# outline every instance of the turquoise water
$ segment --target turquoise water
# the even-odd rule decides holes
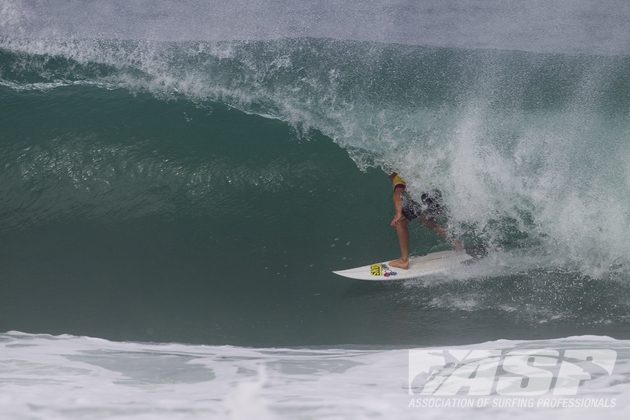
[[[589,334],[628,338],[630,290],[628,285],[630,200],[630,57],[622,51],[589,44],[587,50],[559,45],[467,45],[461,40],[412,46],[408,39],[333,39],[300,34],[279,39],[222,40],[206,39],[185,40],[167,31],[160,36],[117,38],[80,26],[60,26],[54,35],[36,31],[37,9],[24,14],[6,9],[0,38],[0,329],[96,336],[111,339],[258,346],[363,344],[388,345],[432,345],[466,343],[502,338],[526,339]],[[368,285],[334,276],[330,271],[397,256],[396,238],[388,225],[392,213],[390,187],[384,171],[396,168],[408,181],[412,195],[434,187],[441,189],[449,208],[449,227],[454,233],[487,244],[489,256],[466,273],[452,278]],[[412,227],[412,249],[417,255],[445,248],[441,240],[419,225]],[[65,8],[57,13],[72,21]],[[67,28],[82,29],[69,37]]]

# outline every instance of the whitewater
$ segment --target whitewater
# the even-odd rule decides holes
[[[508,415],[513,418],[539,418],[544,415],[565,418],[590,418],[594,415],[624,419],[628,409],[630,354],[628,342],[605,337],[588,336],[539,341],[517,341],[503,340],[465,346],[466,349],[503,349],[604,347],[619,351],[614,375],[598,373],[579,397],[593,399],[590,408],[558,408],[548,401],[542,406],[526,409],[495,405],[480,409],[447,405],[439,400],[425,403],[426,407],[414,406],[417,397],[409,393],[408,370],[408,349],[333,348],[257,348],[116,342],[87,337],[38,335],[9,332],[0,336],[3,360],[0,376],[0,407],[5,418],[37,418],[56,419],[79,418],[176,418],[219,418],[244,419],[253,417],[266,419],[419,418],[443,418],[446,412],[450,418],[468,418],[473,410],[476,416],[487,418]],[[551,401],[560,401],[562,397],[554,396]]]

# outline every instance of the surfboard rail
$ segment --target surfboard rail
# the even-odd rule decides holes
[[[389,266],[388,261],[375,263],[349,269],[333,271],[333,273],[344,277],[361,280],[374,281],[386,281],[410,279],[439,274],[444,274],[466,262],[474,258],[464,252],[448,251],[442,251],[420,256],[411,256],[409,269],[401,269]]]

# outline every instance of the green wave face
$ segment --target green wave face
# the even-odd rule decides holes
[[[180,190],[200,208],[213,207],[201,198],[228,178],[255,190],[247,195],[268,189],[283,190],[304,173],[304,165],[315,165],[300,154],[307,139],[325,135],[347,152],[359,169],[374,168],[395,169],[408,179],[412,194],[434,186],[444,191],[455,230],[471,226],[494,246],[539,246],[544,250],[561,248],[563,260],[599,270],[625,259],[628,234],[616,227],[628,221],[627,145],[630,61],[626,56],[553,55],[518,52],[432,48],[362,42],[304,39],[274,41],[202,42],[175,43],[99,40],[48,41],[4,38],[0,63],[5,96],[21,103],[22,110],[7,102],[5,143],[15,150],[32,118],[35,107],[48,107],[49,115],[39,113],[38,138],[46,150],[32,149],[24,160],[49,159],[49,166],[81,172],[99,158],[103,167],[91,170],[106,182],[119,182],[133,190],[132,173],[141,173],[145,183],[153,180],[171,192]],[[297,150],[292,159],[278,140],[257,136],[224,140],[221,147],[206,137],[221,124],[199,115],[219,106],[282,121],[291,127],[284,140]],[[158,107],[162,113],[183,115],[177,130],[156,129],[155,117]],[[150,156],[153,148],[166,142],[181,161],[163,162],[163,156]],[[117,127],[116,139],[104,134],[118,124],[118,117],[135,113],[133,126]],[[193,139],[213,156],[190,155]],[[49,112],[51,105],[74,118],[62,118]],[[31,176],[49,179],[49,170],[39,168]],[[95,182],[89,177],[71,180],[68,185]],[[89,122],[83,114],[89,112],[106,116]],[[233,170],[251,159],[257,160],[246,170]],[[45,128],[64,121],[53,135]],[[322,180],[330,170],[316,171]],[[155,106],[154,112],[135,109]],[[244,147],[240,153],[231,153],[232,148]],[[8,153],[7,164],[17,159]],[[119,202],[103,195],[107,203]]]

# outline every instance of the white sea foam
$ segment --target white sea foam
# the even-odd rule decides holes
[[[535,348],[565,349],[584,348],[613,349],[618,356],[611,374],[597,374],[579,388],[576,398],[615,399],[615,408],[564,409],[487,408],[483,410],[448,408],[418,409],[409,407],[411,397],[408,388],[408,349],[299,348],[293,349],[116,342],[87,337],[39,335],[11,332],[0,335],[0,417],[15,419],[135,418],[158,419],[226,418],[301,419],[384,418],[388,419],[423,418],[464,418],[473,415],[480,418],[495,418],[508,415],[513,418],[538,418],[549,416],[574,419],[600,417],[624,419],[630,406],[630,342],[597,336],[585,336],[536,341],[499,340],[480,344],[433,348],[442,350],[475,349],[523,350]]]

